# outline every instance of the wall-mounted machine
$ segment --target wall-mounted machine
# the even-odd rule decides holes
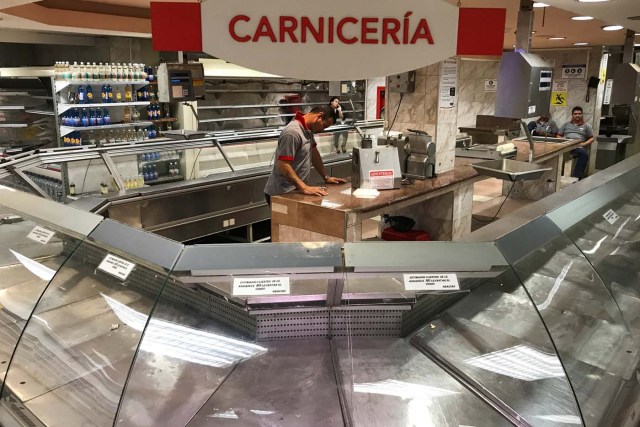
[[[158,66],[158,71],[157,75],[158,81],[158,98],[160,102],[175,102],[194,101],[197,99],[204,99],[205,92],[204,79],[204,69],[202,63],[163,63]]]
[[[503,54],[500,65],[498,79],[499,83],[496,95],[496,104],[495,115],[503,117],[523,118],[536,117],[549,114],[552,84],[552,67],[540,57],[534,54],[523,52],[511,52]]]

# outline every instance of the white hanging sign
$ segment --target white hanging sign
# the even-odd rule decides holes
[[[218,0],[201,2],[202,39],[204,52],[236,64],[280,76],[335,81],[392,75],[426,66],[456,55],[458,36],[458,7],[444,0],[406,0],[400,4],[386,0],[352,0],[339,2],[306,2],[303,9],[298,0],[273,0],[258,2],[254,0]]]
[[[136,264],[115,256],[109,253],[103,260],[98,267],[98,269],[115,277],[122,280],[126,280],[135,266]]]
[[[603,104],[606,105],[610,105],[611,101],[611,97],[613,84],[614,83],[613,79],[607,79],[606,82],[605,87]]]
[[[41,227],[36,225],[26,237],[31,240],[41,244],[47,244],[55,234],[55,232]]]
[[[233,295],[253,296],[258,295],[288,295],[290,292],[290,288],[289,277],[267,277],[249,278],[235,277],[233,285]]]
[[[406,290],[430,290],[434,291],[451,290],[459,290],[460,288],[456,274],[403,274],[404,285]]]

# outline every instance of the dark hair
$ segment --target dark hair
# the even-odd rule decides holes
[[[330,103],[331,103],[335,100],[339,100],[339,97],[335,96],[334,96],[330,98]]]
[[[572,109],[572,114],[576,111],[584,112],[583,111],[583,109],[579,106],[577,106]]]
[[[329,105],[326,105],[322,106],[317,106],[312,109],[309,113],[316,114],[322,114],[324,120],[331,118],[335,124],[335,122],[334,109]]]

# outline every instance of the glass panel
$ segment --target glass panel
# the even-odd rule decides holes
[[[80,243],[76,237],[70,236],[46,223],[36,222],[18,213],[13,213],[0,205],[0,377],[0,381],[3,381],[9,361],[23,329],[37,302],[50,280]]]
[[[640,266],[637,262],[640,258],[640,246],[638,245],[640,237],[640,199],[628,193],[597,210],[564,232],[576,245],[593,266],[615,299],[627,324],[636,336],[640,334],[640,283],[638,279],[640,272]]]
[[[574,389],[587,426],[607,425],[609,410],[625,380],[633,374],[637,359],[636,345],[613,298],[587,260],[566,236],[558,234],[513,264],[515,271],[531,296],[549,331]]]
[[[101,188],[108,192],[113,192],[118,191],[108,169],[101,158],[97,159],[74,161],[70,161],[66,163],[68,174],[68,181],[70,188],[73,183],[77,197],[88,196],[95,196],[101,194]]]
[[[164,283],[167,271],[122,254],[115,254],[119,259],[136,264],[127,278],[120,279],[103,271],[99,266],[111,251],[97,244],[84,242],[77,249],[54,278],[43,295],[27,325],[9,367],[2,398],[7,402],[2,408],[0,416],[8,417],[7,411],[14,416],[34,418],[47,425],[109,425],[113,423],[120,397],[131,363],[149,314]]]
[[[231,262],[239,263],[240,254],[226,264],[224,250],[233,251],[230,247],[200,246],[187,249],[192,254],[202,250],[202,265],[177,271],[167,283],[153,312],[130,376],[118,415],[118,424],[139,426],[178,425],[200,426],[233,424],[240,425],[343,425],[328,337],[327,287],[335,280],[310,268],[303,274],[275,272],[273,266],[262,265],[258,250],[251,255],[244,249],[245,268],[229,266]],[[234,278],[257,280],[285,278],[289,280],[290,294],[234,296]],[[325,257],[327,250],[322,248],[308,250],[309,259]],[[262,247],[273,260],[281,254],[275,245]]]
[[[387,305],[384,299],[374,306],[355,305],[350,301],[346,333],[351,337],[347,348],[339,353],[343,370],[347,399],[355,424],[367,425],[393,410],[397,425],[411,425],[420,419],[427,419],[429,425],[511,425],[509,419],[536,425],[552,425],[560,420],[580,423],[580,416],[572,393],[559,360],[537,312],[516,276],[507,266],[488,266],[484,271],[423,271],[429,276],[428,283],[440,276],[443,284],[458,284],[460,289],[405,291],[409,278],[400,273],[385,273],[390,286],[402,289],[404,297],[411,296],[411,301],[400,305]],[[358,273],[350,273],[345,288],[350,289]]]

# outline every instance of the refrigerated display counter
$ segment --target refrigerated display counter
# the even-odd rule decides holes
[[[98,216],[5,188],[0,188],[1,297],[3,325],[2,356],[4,376],[0,406],[0,423],[4,426],[139,426],[272,425],[403,426],[407,425],[490,426],[636,425],[638,421],[638,308],[637,223],[640,216],[640,158],[634,157],[537,203],[533,207],[472,234],[467,242],[391,242],[186,245]]]

